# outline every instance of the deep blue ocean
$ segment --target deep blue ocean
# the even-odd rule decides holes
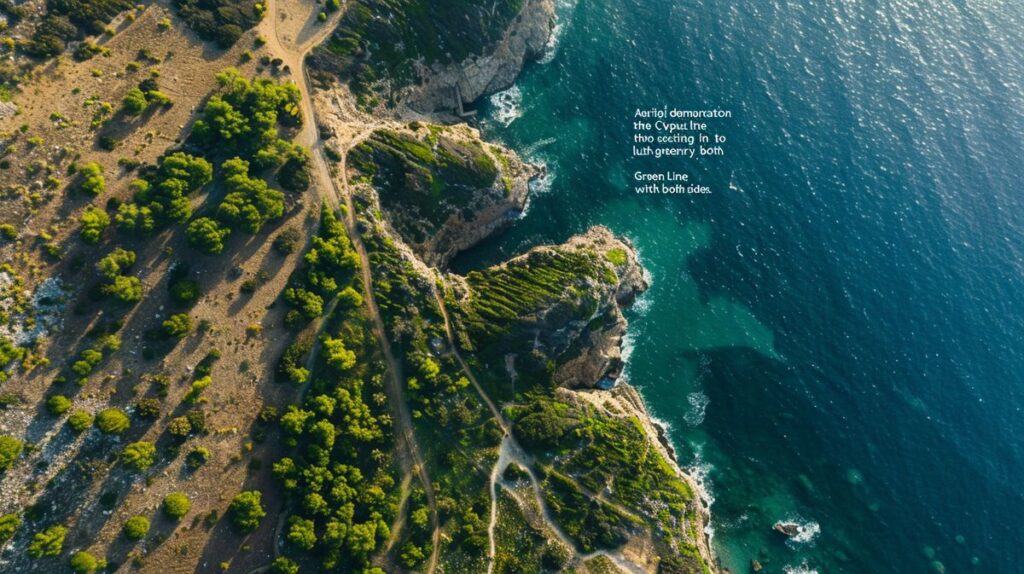
[[[518,226],[461,258],[458,267],[480,265],[603,223],[634,241],[651,276],[652,288],[632,310],[628,379],[642,389],[654,414],[669,425],[684,464],[700,469],[712,494],[714,543],[725,567],[747,573],[754,557],[770,572],[935,573],[981,572],[995,574],[1024,571],[1024,2],[985,0],[821,0],[815,1],[605,0],[560,4],[557,42],[543,62],[529,66],[514,89],[483,104],[484,133],[547,165],[551,175]],[[710,196],[649,196],[632,194],[631,121],[635,107],[665,106],[732,109],[726,157],[694,161],[666,160],[714,190]],[[785,541],[770,528],[779,519],[795,519],[807,527],[803,542]]]

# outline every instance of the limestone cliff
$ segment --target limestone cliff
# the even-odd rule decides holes
[[[423,113],[458,111],[461,105],[511,86],[526,62],[542,54],[554,28],[554,0],[458,0],[352,0],[331,38],[313,53],[312,61],[317,70],[339,77],[348,84],[363,109],[397,108]]]
[[[422,83],[403,88],[398,98],[411,108],[423,112],[446,110],[450,111],[465,103],[470,103],[483,96],[503,90],[512,85],[526,62],[541,56],[554,28],[554,11],[553,0],[526,0],[519,15],[500,41],[493,49],[456,63],[427,65],[421,62],[416,65],[416,74]]]
[[[562,359],[554,375],[555,382],[564,386],[577,387],[610,386],[619,377],[623,365],[621,357],[622,339],[626,332],[627,323],[621,312],[621,306],[630,304],[638,294],[646,290],[647,285],[634,250],[627,240],[615,237],[606,227],[594,227],[584,235],[571,238],[567,246],[578,249],[589,249],[605,254],[605,258],[613,265],[618,279],[617,284],[606,294],[596,315],[600,320],[588,322],[586,326],[575,334],[575,343],[572,347],[579,350],[577,355]]]

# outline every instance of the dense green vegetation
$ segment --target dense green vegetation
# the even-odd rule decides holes
[[[262,492],[254,490],[252,491],[244,491],[235,496],[229,507],[229,512],[232,523],[237,530],[243,533],[249,533],[256,529],[261,521],[266,516],[266,512],[262,504]]]
[[[222,167],[226,194],[218,208],[218,217],[230,225],[238,227],[251,234],[256,234],[267,220],[282,217],[284,209],[284,193],[270,188],[265,180],[249,177],[249,163],[239,158],[234,158],[223,162]]]
[[[605,413],[585,403],[569,405],[538,390],[530,393],[529,401],[509,408],[515,434],[522,444],[539,456],[538,470],[542,477],[542,489],[547,503],[565,530],[583,550],[617,547],[624,541],[629,531],[643,524],[654,525],[661,539],[676,549],[681,557],[699,571],[699,556],[693,544],[694,535],[687,530],[692,523],[695,496],[689,485],[679,476],[657,449],[651,448],[648,437],[636,418]],[[618,507],[596,500],[592,493],[603,493]],[[630,509],[628,514],[619,508]]]
[[[160,159],[155,167],[143,169],[140,177],[132,182],[133,200],[120,205],[115,219],[119,229],[133,234],[147,235],[171,223],[180,223],[190,219],[192,211],[188,196],[212,180],[212,165],[205,159],[181,152],[175,152]]]
[[[201,252],[208,254],[219,254],[224,250],[226,238],[230,235],[230,228],[209,217],[201,217],[192,221],[187,227],[186,235],[189,246]]]
[[[319,230],[312,239],[310,248],[303,257],[304,265],[302,269],[291,277],[284,293],[285,300],[294,308],[288,319],[289,323],[294,324],[320,316],[324,310],[324,304],[349,288],[359,264],[359,259],[351,244],[343,224],[336,215],[325,208],[322,212]]]
[[[339,25],[326,47],[335,68],[350,80],[356,93],[366,93],[377,80],[387,77],[397,86],[407,85],[414,80],[413,63],[421,62],[427,65],[460,62],[472,55],[484,52],[500,40],[522,8],[523,0],[499,0],[492,2],[472,0],[351,0]]]
[[[299,338],[285,354],[278,371],[296,383],[311,382],[301,405],[291,405],[280,418],[281,433],[293,452],[273,464],[273,472],[294,504],[286,532],[289,552],[313,554],[327,571],[364,572],[370,558],[390,535],[390,526],[397,508],[397,498],[390,416],[386,412],[382,376],[375,339],[369,327],[361,297],[356,291],[358,260],[340,220],[330,210],[322,210],[320,228],[304,258],[304,264],[291,278],[285,297],[304,314],[310,308],[304,298],[319,297],[317,316],[326,301],[339,298],[333,314],[325,319],[329,322],[311,373],[302,365],[302,357],[312,349],[311,340]],[[275,562],[278,571],[292,572],[292,561]]]
[[[443,563],[450,571],[474,571],[486,569],[487,521],[490,506],[488,488],[489,472],[503,433],[495,418],[483,404],[453,356],[444,349],[447,345],[442,316],[432,294],[432,285],[399,252],[388,236],[380,232],[380,222],[373,220],[363,238],[369,253],[377,300],[390,335],[402,355],[406,388],[405,395],[415,421],[419,444],[424,448],[436,496],[440,523],[450,538],[442,553]],[[400,558],[405,566],[412,567],[430,553],[430,547],[423,506],[410,506],[412,524],[420,523],[401,547]]]
[[[52,57],[64,51],[67,42],[81,39],[88,35],[95,35],[101,33],[109,22],[120,12],[130,8],[135,4],[127,0],[46,0],[46,12],[30,39],[25,46],[27,52],[38,57]]]
[[[200,119],[195,122],[190,140],[201,147],[226,157],[234,155],[246,160],[259,170],[279,167],[294,154],[302,154],[296,146],[282,139],[279,134],[280,127],[299,127],[303,120],[299,103],[301,95],[296,84],[263,78],[250,81],[232,67],[218,73],[217,78],[221,91],[210,98],[203,108]]]
[[[115,221],[120,230],[135,235],[149,235],[172,223],[183,223],[193,218],[190,195],[212,181],[214,172],[210,159],[226,158],[221,164],[221,181],[225,194],[213,214],[193,219],[188,223],[186,234],[190,246],[206,254],[221,254],[233,227],[248,233],[258,233],[268,220],[280,218],[284,211],[284,195],[250,172],[278,169],[289,187],[298,186],[308,166],[308,151],[281,138],[280,130],[301,125],[298,88],[292,83],[280,83],[267,79],[247,80],[231,67],[216,75],[221,90],[209,99],[193,127],[188,144],[207,157],[178,151],[163,157],[153,166],[140,169],[140,177],[132,182],[133,198],[118,207]],[[128,113],[140,113],[153,101],[147,100],[151,93],[139,88],[137,93],[130,93],[125,103]]]
[[[179,15],[198,35],[207,40],[214,41],[222,48],[231,47],[245,31],[253,27],[262,18],[264,9],[262,4],[240,0],[174,0]]]
[[[379,129],[349,153],[350,165],[371,178],[389,218],[406,240],[418,243],[429,237],[454,214],[467,209],[480,190],[492,188],[498,175],[498,167],[479,141],[452,137],[445,127],[419,125],[413,133]]]

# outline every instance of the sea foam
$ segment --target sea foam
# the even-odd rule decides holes
[[[697,391],[688,394],[687,398],[690,408],[684,415],[685,422],[692,426],[698,426],[702,424],[705,417],[706,409],[711,400],[701,391]]]
[[[507,127],[522,115],[522,105],[523,97],[521,89],[516,85],[507,89],[493,94],[489,99],[489,101],[494,110],[491,116],[493,120],[505,127]]]
[[[558,52],[559,44],[566,26],[571,22],[571,16],[577,4],[577,0],[557,0],[555,5],[556,19],[556,23],[545,46],[543,55],[538,61],[539,64],[545,64],[550,63],[554,59]]]

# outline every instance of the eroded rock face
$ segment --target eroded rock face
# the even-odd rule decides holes
[[[562,386],[577,387],[611,386],[619,376],[623,367],[622,356],[622,339],[626,332],[627,322],[621,312],[622,307],[631,304],[648,286],[634,248],[627,240],[614,236],[610,230],[602,226],[593,228],[583,235],[570,239],[566,246],[578,249],[592,249],[602,254],[614,268],[618,281],[602,298],[595,320],[590,321],[574,337],[574,342],[569,349],[580,349],[575,356],[563,357],[554,375],[555,382]]]
[[[522,214],[528,198],[530,181],[537,177],[539,172],[537,167],[524,162],[512,150],[500,149],[508,163],[501,166],[501,172],[494,185],[489,188],[477,190],[477,194],[473,201],[473,207],[467,210],[453,210],[441,227],[424,241],[411,246],[429,266],[445,268],[454,256],[509,226]]]
[[[470,103],[483,96],[506,89],[512,85],[526,62],[537,58],[542,55],[554,29],[554,0],[527,0],[513,26],[505,33],[504,37],[490,53],[470,57],[457,64],[425,66],[421,64],[415,69],[422,85],[409,86],[400,90],[398,99],[414,110],[426,113],[437,111],[451,111],[459,107],[460,103]]]

